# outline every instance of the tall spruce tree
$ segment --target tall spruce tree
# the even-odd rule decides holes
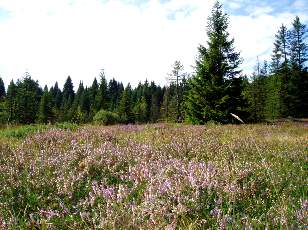
[[[184,68],[180,61],[175,61],[172,67],[172,70],[170,74],[169,73],[169,78],[168,80],[175,84],[176,88],[176,111],[176,120],[178,123],[181,119],[182,120],[181,112],[181,108],[183,96],[183,92],[181,89],[181,87],[185,78]]]
[[[262,69],[260,66],[259,61],[258,59],[257,67],[257,71],[253,73],[252,82],[248,85],[247,94],[248,101],[249,105],[248,112],[249,110],[250,115],[249,119],[254,122],[259,122],[264,120],[265,119],[265,115],[266,91],[266,83],[268,75],[267,68],[267,63],[265,60]]]
[[[288,62],[288,58],[289,52],[288,53],[289,45],[289,33],[286,26],[283,23],[275,36],[276,38],[276,39],[274,44],[277,48],[281,55],[281,58],[283,58],[283,62],[286,63]]]
[[[61,116],[60,120],[63,121],[70,121],[72,117],[72,115],[71,110],[75,95],[74,88],[71,77],[69,75],[68,78],[67,78],[63,88],[62,99],[61,112]]]
[[[38,81],[34,81],[31,77],[29,73],[25,73],[25,77],[21,80],[18,80],[16,86],[16,109],[15,114],[17,122],[24,124],[28,124],[33,123],[37,120],[38,113],[40,101],[40,99],[42,95],[42,90],[39,85]]]
[[[8,111],[8,121],[10,122],[14,122],[16,117],[16,85],[12,79],[8,87],[6,101],[6,107]]]
[[[53,104],[52,96],[50,92],[48,90],[47,86],[45,86],[43,94],[40,101],[39,109],[39,113],[38,118],[39,122],[44,123],[53,122],[55,117],[54,115]]]
[[[0,102],[2,98],[3,99],[6,95],[5,86],[3,81],[1,77],[0,78]]]
[[[279,96],[280,100],[280,111],[278,111],[279,116],[286,117],[288,116],[290,111],[291,111],[290,104],[289,86],[290,76],[289,53],[290,55],[289,48],[290,46],[289,33],[286,27],[287,26],[282,25],[275,36],[276,38],[274,45],[278,46],[278,50],[281,54],[282,62],[278,69],[277,69],[275,73],[278,77],[278,79],[280,82]]]
[[[229,39],[228,26],[228,16],[223,12],[222,5],[218,2],[216,2],[212,10],[211,16],[208,18],[207,33],[208,37],[207,48],[201,45],[199,48],[199,56],[196,62],[196,73],[190,81],[190,89],[186,101],[186,111],[188,120],[195,124],[203,124],[209,120],[213,120],[219,122],[228,122],[232,119],[230,113],[234,113],[240,115],[239,110],[241,106],[241,100],[243,99],[241,95],[241,84],[239,84],[241,80],[235,80],[241,72],[238,68],[241,63],[240,54],[234,50],[234,39]],[[231,95],[235,93],[239,95]]]
[[[8,118],[8,114],[5,104],[5,99],[6,93],[4,83],[1,77],[0,79],[0,124],[2,124],[6,123]]]
[[[304,67],[304,63],[308,60],[308,45],[304,42],[307,38],[308,34],[306,33],[308,32],[306,26],[300,22],[300,18],[297,16],[293,22],[292,25],[293,27],[290,32],[291,42],[291,54],[292,64],[298,65],[297,66],[301,69],[305,68]]]
[[[74,88],[71,77],[69,75],[68,78],[67,78],[63,88],[63,101],[65,102],[70,101],[70,103],[72,103],[74,99],[75,94],[74,89]]]
[[[94,78],[93,82],[90,88],[89,89],[89,94],[88,92],[90,107],[90,114],[89,114],[91,118],[94,116],[97,111],[96,107],[95,106],[95,99],[98,92],[98,88],[99,86],[96,78]]]
[[[82,122],[86,122],[91,120],[92,119],[91,108],[91,98],[90,89],[86,87],[82,95],[81,96],[80,101],[80,105],[79,105],[81,113],[83,116]]]
[[[116,111],[120,100],[121,98],[122,93],[124,90],[123,84],[121,82],[117,82],[113,77],[113,79],[109,81],[108,87],[108,91],[109,109],[111,111]]]
[[[50,93],[51,93],[53,99],[54,107],[56,110],[60,109],[62,101],[62,93],[58,86],[58,82],[56,82],[54,86],[50,89]]]
[[[82,123],[85,119],[84,120],[84,115],[81,110],[80,105],[82,103],[80,103],[84,93],[85,88],[84,90],[83,82],[81,80],[80,82],[77,91],[75,95],[74,101],[70,110],[70,116],[73,122],[80,123]]]
[[[122,122],[126,123],[130,123],[134,122],[134,118],[132,100],[132,90],[130,84],[128,84],[122,94],[119,104],[118,109],[118,113]]]
[[[139,97],[133,108],[134,118],[135,116],[135,121],[138,123],[143,123],[147,122],[148,118],[147,117],[147,112],[148,110],[146,101],[144,96]]]
[[[108,88],[106,78],[104,72],[104,70],[102,70],[100,74],[100,83],[98,89],[96,90],[96,94],[94,100],[95,100],[94,105],[94,111],[97,112],[101,109],[105,109],[105,111],[108,107]],[[95,88],[96,86],[94,81],[92,87],[94,87],[93,89],[93,93],[95,93]]]
[[[290,41],[291,45],[290,49],[291,57],[291,76],[289,84],[290,108],[290,115],[294,117],[303,117],[307,116],[308,112],[308,77],[307,72],[308,70],[304,63],[308,60],[308,46],[307,42],[308,32],[306,25],[302,24],[299,18],[300,17],[296,17],[291,25],[293,26],[290,32]]]

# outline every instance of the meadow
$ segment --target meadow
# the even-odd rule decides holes
[[[209,124],[202,126],[167,124],[105,126],[78,126],[67,124],[52,126],[30,126],[6,128],[0,130],[0,229],[278,229],[306,229],[308,212],[307,183],[308,173],[308,122],[282,122],[273,124],[235,125],[225,125]]]

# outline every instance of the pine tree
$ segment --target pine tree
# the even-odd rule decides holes
[[[6,95],[5,86],[3,81],[1,77],[0,78],[0,102],[2,98],[3,99]]]
[[[5,100],[6,102],[5,98],[6,94],[4,83],[1,77],[0,79],[0,124],[3,124],[7,122],[8,116],[7,110],[5,104]]]
[[[70,101],[72,103],[74,99],[75,94],[74,89],[74,87],[70,76],[68,76],[64,85],[63,92],[63,101],[65,102]]]
[[[173,82],[175,84],[176,88],[176,93],[175,91],[176,97],[176,120],[178,123],[181,119],[181,108],[183,96],[183,93],[181,89],[181,85],[183,84],[183,81],[185,78],[184,68],[180,61],[175,61],[172,67],[172,70],[170,74],[169,75],[169,81]]]
[[[55,84],[50,90],[51,95],[53,99],[53,104],[55,109],[58,110],[60,109],[62,101],[62,93],[58,86],[58,82],[55,83]]]
[[[70,116],[73,122],[78,123],[82,123],[84,120],[84,115],[81,110],[80,106],[81,102],[81,98],[83,97],[84,91],[85,90],[82,82],[80,80],[79,86],[75,95],[74,101],[70,110]]]
[[[37,119],[40,101],[40,99],[42,95],[42,90],[39,85],[37,81],[34,81],[31,77],[29,73],[25,73],[25,77],[21,80],[17,81],[16,86],[16,109],[15,114],[16,120],[20,123],[25,124],[29,124],[34,123]]]
[[[144,96],[140,96],[142,97],[138,99],[133,108],[134,118],[135,116],[135,121],[138,123],[143,123],[147,122],[148,118],[147,117],[147,112],[148,110],[146,101]]]
[[[282,59],[283,57],[283,62],[286,63],[288,62],[288,58],[289,52],[288,54],[289,44],[289,40],[288,31],[285,25],[283,23],[282,25],[278,31],[279,32],[275,35],[276,39],[275,43],[274,44],[276,48],[277,46],[278,52],[280,52]]]
[[[151,90],[148,80],[146,79],[143,85],[142,90],[142,95],[145,99],[147,105],[146,107],[147,109],[146,114],[146,118],[147,116],[146,122],[149,122],[150,121],[151,111],[151,98],[152,100]]]
[[[241,84],[238,84],[241,79],[235,80],[240,73],[237,67],[241,64],[240,54],[234,51],[234,39],[229,40],[228,25],[228,16],[223,13],[222,6],[219,2],[216,2],[212,10],[211,15],[208,20],[207,33],[209,39],[208,42],[208,48],[201,46],[199,48],[199,56],[196,62],[196,73],[190,81],[190,90],[186,99],[186,112],[189,121],[195,124],[203,124],[210,120],[221,122],[228,122],[232,119],[230,113],[238,114],[241,105],[240,104],[242,100],[241,91],[242,93]],[[237,98],[232,98],[232,94],[238,90]]]
[[[60,121],[69,121],[72,119],[72,115],[71,110],[75,95],[74,88],[74,87],[71,79],[69,75],[64,85],[62,95],[61,115]]]
[[[289,37],[289,33],[287,29],[283,24],[276,35],[276,43],[280,44],[279,49],[279,50],[282,55],[283,61],[280,67],[276,73],[279,77],[281,82],[280,93],[279,91],[280,97],[280,116],[284,117],[288,117],[290,110],[291,112],[290,103],[289,86],[290,76],[289,55],[289,43],[290,45]]]
[[[274,75],[269,76],[266,80],[266,93],[265,112],[265,118],[268,119],[273,120],[281,117],[281,100],[280,96],[281,80],[279,76],[274,74]]]
[[[308,59],[308,45],[304,42],[307,38],[307,30],[306,25],[302,24],[300,21],[299,17],[297,16],[293,22],[293,27],[290,33],[291,41],[291,55],[292,63],[296,65],[301,69],[303,69],[304,65],[304,64]]]
[[[121,99],[119,103],[118,109],[118,113],[122,122],[127,123],[132,123],[134,122],[134,118],[132,108],[132,90],[130,84],[128,84],[122,94]]]
[[[107,83],[103,69],[100,74],[100,82],[99,87],[96,92],[94,106],[94,111],[97,112],[102,109],[106,110],[108,107],[108,88]],[[96,85],[92,85],[94,91],[92,92],[95,93],[95,91]],[[95,83],[96,82],[92,83],[95,84]]]
[[[6,105],[8,112],[8,121],[11,122],[15,121],[16,117],[15,115],[16,113],[16,86],[13,80],[12,79],[8,87],[6,101],[7,105]]]
[[[290,115],[291,108],[290,104],[291,96],[290,98],[289,85],[291,76],[290,69],[290,34],[286,27],[287,26],[282,25],[279,29],[275,36],[274,48],[272,56],[272,76],[269,77],[267,83],[267,92],[265,109],[266,111],[266,118],[270,119],[274,119],[282,117],[286,117]]]
[[[90,89],[86,87],[80,99],[80,109],[83,116],[83,118],[82,122],[87,122],[91,120],[92,120],[91,109],[91,94]]]
[[[173,83],[172,82],[169,86],[165,87],[161,105],[161,116],[164,121],[169,122],[178,122],[178,115],[177,102],[176,85]]]
[[[307,116],[308,112],[308,84],[307,67],[305,67],[305,63],[308,59],[308,46],[306,42],[305,42],[308,36],[308,31],[305,25],[301,23],[299,17],[296,17],[292,25],[293,27],[290,32],[291,36],[291,61],[292,65],[290,82],[289,83],[290,111],[290,115],[294,117],[303,117]]]
[[[266,89],[266,83],[268,75],[267,68],[267,62],[265,61],[262,69],[261,70],[259,62],[258,60],[257,69],[257,73],[253,73],[252,82],[249,84],[248,89],[247,95],[249,106],[248,110],[250,114],[250,120],[257,122],[263,121],[265,118],[265,112],[266,94],[267,96]]]
[[[115,111],[118,105],[119,97],[119,84],[113,77],[113,79],[109,81],[108,86],[108,92],[109,102],[108,109],[111,111]]]
[[[53,122],[55,117],[54,116],[53,105],[52,96],[50,92],[48,90],[47,86],[45,86],[43,94],[40,101],[39,111],[38,120],[39,122],[47,124],[49,122]]]
[[[94,118],[93,117],[95,114],[97,110],[95,104],[95,99],[98,92],[98,88],[99,86],[96,78],[94,78],[93,82],[90,88],[89,89],[89,93],[88,97],[89,95],[90,111],[90,115],[89,113],[90,118]]]

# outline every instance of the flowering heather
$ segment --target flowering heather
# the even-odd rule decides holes
[[[274,125],[256,125],[226,126],[212,125],[204,126],[170,125],[165,124],[116,126],[107,127],[87,126],[71,131],[58,128],[50,128],[38,133],[33,133],[22,139],[8,138],[0,138],[0,229],[128,229],[188,229],[226,229],[291,228],[304,229],[307,224],[307,154],[308,128],[301,123],[283,123]]]

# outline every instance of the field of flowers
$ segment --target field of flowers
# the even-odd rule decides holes
[[[308,204],[307,191],[308,166],[307,162],[308,150],[308,124],[288,122],[268,125],[212,125],[198,126],[163,124],[116,126],[84,126],[72,130],[59,127],[51,127],[19,137],[0,136],[0,229],[194,229],[278,229],[307,229]]]

